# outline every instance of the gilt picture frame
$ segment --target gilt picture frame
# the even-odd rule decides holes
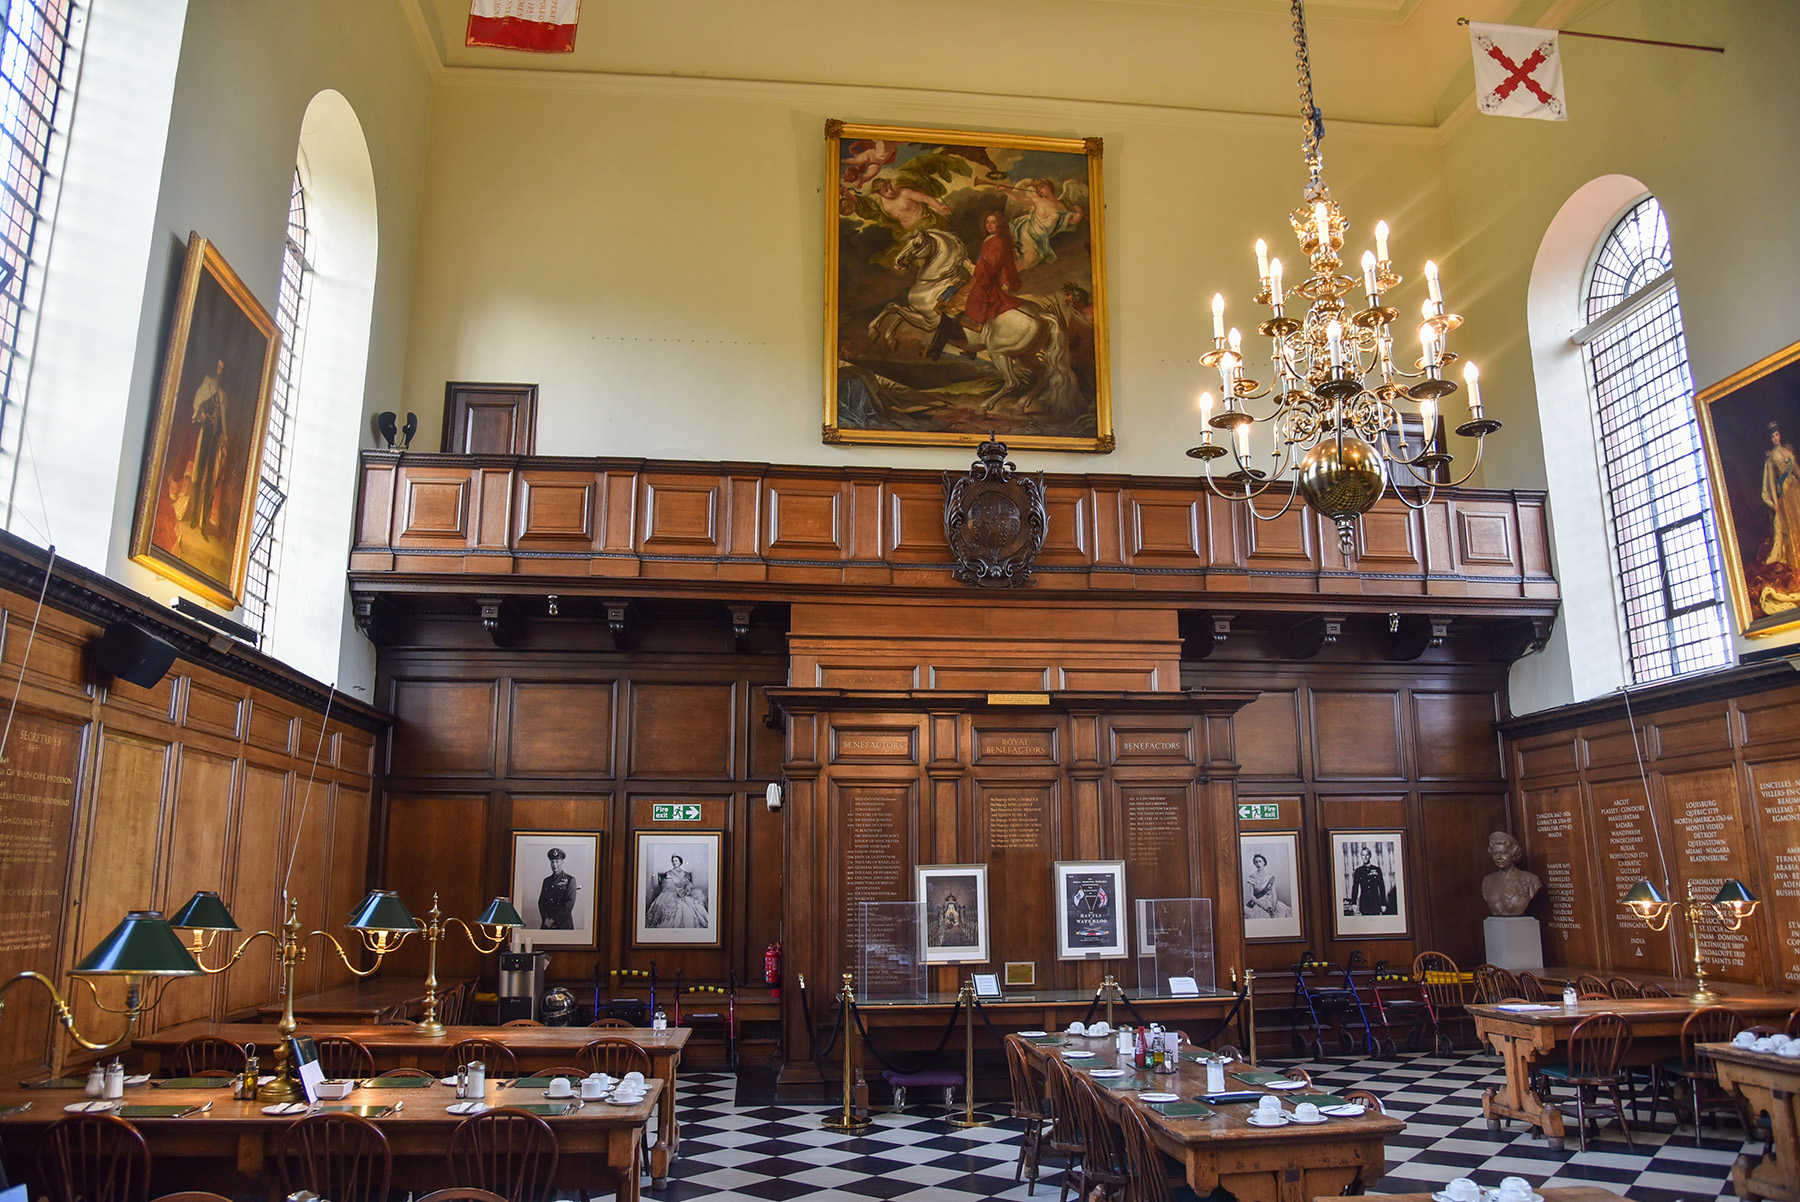
[[[131,559],[220,607],[241,605],[255,520],[271,389],[281,345],[277,324],[208,239],[190,233],[151,421],[131,545]]]
[[[1708,465],[1708,480],[1721,546],[1721,557],[1739,634],[1747,638],[1767,637],[1800,624],[1800,450],[1800,343],[1794,343],[1696,394],[1694,403]]]
[[[1108,338],[1102,141],[1098,138],[1063,138],[826,122],[827,201],[824,443],[975,446],[993,433],[1011,448],[1104,453],[1114,449]]]

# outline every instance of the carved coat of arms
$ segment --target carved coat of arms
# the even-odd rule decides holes
[[[982,587],[1025,587],[1030,585],[1035,557],[1041,551],[1048,528],[1042,474],[1018,476],[1016,466],[1007,460],[1007,446],[991,437],[980,446],[969,473],[957,478],[945,472],[945,535],[957,562],[952,574],[967,584]]]

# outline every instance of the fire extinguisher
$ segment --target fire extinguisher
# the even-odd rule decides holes
[[[765,964],[764,972],[765,982],[771,989],[771,996],[778,999],[781,995],[780,989],[781,981],[781,946],[778,940],[767,945],[764,958]]]

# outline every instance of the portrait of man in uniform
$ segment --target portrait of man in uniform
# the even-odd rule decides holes
[[[517,831],[513,838],[512,894],[525,925],[514,933],[515,947],[593,947],[597,935],[594,918],[599,859],[599,835],[591,833],[556,831]]]

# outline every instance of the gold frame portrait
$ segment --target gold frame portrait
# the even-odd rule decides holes
[[[830,444],[976,447],[994,431],[1011,449],[1103,453],[1114,450],[1107,307],[1102,139],[1064,138],[828,122],[825,126],[827,159],[823,442]],[[1023,281],[1008,290],[1025,314],[1019,348],[1003,365],[956,316],[970,291],[970,265],[979,259],[987,215],[998,208]],[[1030,261],[1020,264],[1013,229],[1033,231]],[[1059,155],[1083,156],[1086,177],[1053,161]],[[1041,216],[1020,217],[1034,205],[1042,204]],[[1007,199],[1030,192],[1042,201]],[[846,158],[845,146],[865,148]]]
[[[1752,573],[1762,578],[1767,561],[1748,566],[1746,556],[1761,555],[1767,527],[1773,538],[1773,521],[1760,497],[1769,450],[1768,427],[1779,427],[1786,445],[1800,445],[1800,343],[1795,343],[1696,393],[1694,403],[1707,461],[1709,486],[1738,634],[1747,638],[1762,638],[1800,626],[1800,586],[1784,590],[1795,597],[1794,609],[1771,611],[1762,608],[1774,586],[1765,579],[1750,580]],[[1800,565],[1790,564],[1790,579],[1800,585]],[[1799,528],[1789,542],[1800,543]],[[1746,553],[1747,535],[1755,539]],[[1794,486],[1800,490],[1799,474]]]
[[[231,609],[241,603],[254,521],[271,391],[281,340],[276,324],[211,242],[196,233],[190,234],[154,408],[133,528],[131,559],[215,604]]]

